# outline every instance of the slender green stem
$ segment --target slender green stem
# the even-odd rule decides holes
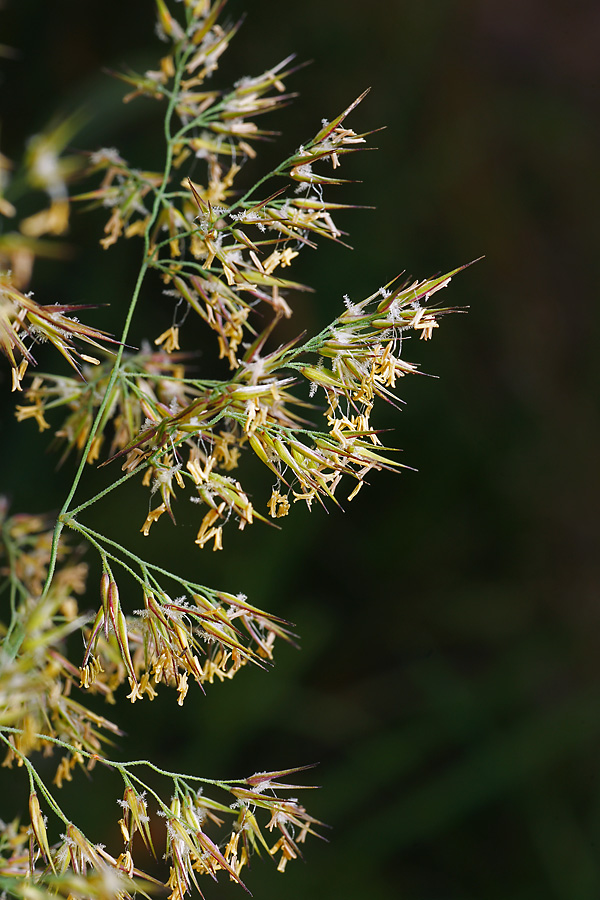
[[[107,545],[111,546],[136,563],[142,568],[147,568],[159,573],[189,589],[196,589],[213,594],[215,593],[205,586],[187,580],[157,565],[146,562],[125,547],[84,525],[72,519],[67,518],[64,523],[70,528],[80,533],[98,548],[101,546],[99,542],[103,542]],[[110,554],[107,554],[122,566],[128,568],[118,558]],[[138,581],[139,577],[134,575]]]
[[[7,661],[15,658],[25,636],[25,631],[17,613],[17,593],[21,594],[23,598],[27,598],[27,591],[16,572],[16,555],[9,528],[6,523],[3,528],[2,542],[6,550],[8,560],[9,578],[8,576],[9,588],[10,620],[6,634],[2,641],[2,649]]]
[[[228,211],[229,213],[246,202],[254,192],[270,179],[283,174],[285,170],[289,165],[294,156],[290,156],[275,168],[261,178],[240,198],[232,204]]]
[[[104,549],[101,544],[90,535],[89,531],[79,527],[77,523],[72,520],[66,523],[71,529],[83,534],[91,546],[95,547],[104,562],[110,559],[131,575],[131,577],[135,580],[144,588],[146,584],[146,580],[138,575],[133,569],[115,555]],[[107,565],[110,577],[113,577],[109,566]]]
[[[177,780],[203,783],[220,787],[226,790],[228,785],[246,783],[247,779],[243,778],[231,779],[210,779],[194,775],[173,772],[163,769],[148,760],[141,759],[121,762],[98,756],[98,754],[90,752],[57,738],[44,734],[35,734],[31,737],[41,740],[47,741],[63,748],[70,752],[80,754],[85,758],[97,760],[103,764],[120,772],[125,772],[129,769],[137,767],[145,767],[164,777]],[[13,745],[2,733],[23,734],[22,729],[6,726],[0,726],[0,738],[23,760],[24,764],[31,767],[37,782],[42,783],[36,771],[27,758],[14,749]]]
[[[3,732],[15,734],[22,734],[23,730],[5,726],[0,726],[0,738],[20,760],[27,770],[31,787],[35,784],[57,816],[66,824],[69,825],[70,821],[65,815],[57,802],[47,788],[43,780],[29,759],[16,748],[8,739]],[[70,749],[73,753],[80,752],[86,755],[90,755],[74,747],[72,747],[56,740],[55,743],[60,743]],[[35,735],[35,737],[44,740],[53,740],[45,735]]]
[[[90,499],[69,511],[69,517],[73,517],[110,493],[131,478],[140,471],[139,468],[137,470],[127,473],[119,479],[111,484],[106,488],[95,495]]]
[[[149,255],[150,243],[150,234],[156,220],[162,199],[170,177],[173,157],[173,141],[171,133],[171,122],[175,109],[186,58],[184,53],[179,60],[164,122],[164,131],[166,143],[166,155],[162,181],[155,194],[153,207],[144,234],[144,257],[138,275],[121,334],[120,344],[108,383],[101,403],[91,428],[72,484],[58,516],[53,536],[47,575],[42,594],[45,596],[51,584],[57,560],[59,540],[65,523],[65,518],[84,471],[91,446],[109,401],[113,387],[119,375],[125,344],[146,274],[151,264]]]

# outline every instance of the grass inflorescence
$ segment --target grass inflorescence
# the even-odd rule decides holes
[[[106,751],[124,735],[114,723],[86,706],[86,695],[95,694],[114,704],[124,683],[129,702],[152,701],[163,684],[174,689],[180,706],[194,681],[201,687],[232,677],[247,664],[271,665],[275,640],[294,641],[289,623],[254,606],[245,596],[195,583],[154,564],[93,527],[92,507],[136,477],[149,492],[149,512],[140,501],[140,529],[145,536],[165,513],[175,524],[174,499],[185,494],[198,506],[196,546],[221,551],[225,529],[286,516],[295,502],[342,505],[354,497],[372,472],[399,468],[392,449],[384,446],[370,418],[376,403],[397,403],[397,381],[417,368],[403,356],[403,338],[410,334],[429,340],[450,308],[438,305],[438,293],[457,271],[410,283],[394,277],[364,298],[340,298],[338,317],[318,334],[277,344],[277,327],[306,287],[291,276],[298,255],[325,239],[344,243],[335,213],[350,206],[329,197],[339,183],[343,157],[368,145],[369,133],[356,133],[350,125],[361,95],[252,186],[244,183],[244,162],[256,157],[267,132],[260,118],[291,101],[287,84],[298,67],[291,58],[220,91],[211,78],[239,25],[224,18],[224,2],[186,0],[176,5],[157,0],[157,32],[166,50],[153,71],[116,73],[128,86],[125,103],[143,96],[164,104],[164,168],[159,172],[131,166],[114,147],[69,157],[64,152],[77,124],[71,119],[32,139],[23,163],[24,182],[48,195],[48,207],[22,220],[11,198],[11,164],[2,156],[0,212],[14,228],[0,236],[0,347],[10,366],[18,421],[33,419],[41,432],[52,430],[62,463],[76,456],[72,484],[58,516],[11,514],[5,501],[0,508],[2,590],[10,608],[0,632],[0,737],[5,747],[4,766],[22,768],[29,785],[29,816],[0,827],[0,886],[14,896],[128,897],[153,887],[153,876],[137,868],[134,856],[140,845],[152,854],[159,840],[171,868],[166,884],[174,900],[197,888],[199,877],[223,872],[236,883],[253,854],[265,851],[282,871],[319,824],[288,791],[301,787],[285,780],[294,770],[261,773],[229,782],[163,771],[147,760],[118,763]],[[107,210],[100,253],[122,240],[136,241],[141,263],[119,335],[111,336],[78,320],[85,305],[43,304],[29,290],[36,257],[65,255],[57,239],[67,231],[71,203]],[[112,855],[70,820],[56,798],[62,785],[101,764],[122,780],[120,831],[123,846]],[[147,334],[139,350],[127,344],[142,303],[141,287],[149,277],[157,279],[173,309],[173,324],[160,334]],[[230,376],[211,380],[194,377],[193,355],[183,349],[186,324],[195,316],[204,323]],[[243,484],[244,462],[254,454],[276,479],[270,496],[252,500]],[[101,570],[97,610],[79,609],[89,576],[81,545],[98,554]],[[101,493],[76,501],[88,465],[106,465],[116,475]],[[51,343],[71,366],[71,374],[35,372],[37,344]],[[52,786],[46,784],[33,762],[40,752],[58,759]],[[77,631],[84,637],[82,659],[70,660],[65,639]],[[163,780],[163,794],[148,785],[138,773],[148,769]],[[63,828],[58,842],[48,838],[47,815]],[[74,194],[71,184],[83,178],[86,184]]]

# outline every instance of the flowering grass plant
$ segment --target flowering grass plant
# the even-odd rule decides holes
[[[113,148],[73,157],[64,154],[76,125],[71,119],[31,141],[22,167],[28,184],[47,193],[49,206],[23,220],[11,193],[11,163],[2,156],[0,211],[7,226],[0,237],[0,347],[10,367],[18,421],[34,420],[40,432],[51,429],[62,458],[75,464],[72,485],[57,517],[11,513],[6,500],[0,505],[2,593],[7,613],[0,627],[0,740],[5,746],[4,766],[22,769],[29,787],[28,816],[0,826],[0,889],[19,897],[123,898],[156,889],[157,879],[136,866],[136,852],[162,850],[170,868],[166,884],[171,900],[178,900],[220,873],[242,885],[243,869],[255,853],[275,858],[281,872],[320,825],[290,793],[299,790],[292,768],[222,782],[166,771],[147,760],[118,762],[106,750],[123,736],[118,726],[86,705],[86,695],[96,694],[108,701],[151,702],[163,685],[174,690],[181,706],[192,688],[231,678],[247,664],[270,665],[276,640],[292,641],[289,623],[258,608],[244,595],[205,586],[164,569],[93,528],[92,506],[113,501],[124,483],[136,478],[150,494],[140,502],[140,529],[146,537],[164,514],[175,523],[174,500],[187,495],[198,507],[196,545],[220,552],[228,529],[286,516],[294,503],[340,505],[352,500],[372,472],[399,468],[391,449],[383,446],[370,417],[379,401],[396,404],[396,382],[417,367],[403,357],[403,338],[412,335],[428,340],[449,308],[437,305],[438,293],[456,272],[408,284],[395,278],[363,298],[344,296],[337,318],[318,334],[278,344],[277,325],[289,316],[305,287],[289,276],[297,256],[322,240],[343,241],[333,216],[346,205],[330,198],[344,155],[363,149],[370,135],[355,133],[350,122],[363,93],[254,185],[244,184],[244,166],[267,136],[260,117],[291,101],[286,84],[297,68],[289,58],[256,76],[242,78],[229,90],[216,89],[211,77],[239,26],[223,19],[224,2],[157,0],[157,32],[166,49],[155,70],[118,74],[128,87],[127,102],[144,96],[164,105],[164,168],[157,172],[134,168]],[[44,305],[29,289],[35,257],[61,255],[53,236],[66,232],[72,203],[106,209],[102,251],[131,238],[142,261],[118,338],[81,323],[82,305]],[[101,765],[121,778],[119,827],[123,845],[107,849],[72,822],[58,799],[62,785]],[[230,374],[222,379],[195,379],[185,343],[185,321],[201,318]],[[157,279],[173,307],[173,324],[161,334],[141,333],[140,310],[146,278]],[[271,496],[251,500],[239,473],[253,454],[269,470],[275,481]],[[80,546],[98,554],[101,570],[97,610],[79,610],[89,571]],[[36,346],[46,340],[70,363],[71,373],[36,373]],[[86,467],[104,465],[113,477],[102,491],[83,500]],[[57,759],[53,784],[48,786],[35,765],[40,753]],[[67,637],[81,632],[84,646],[80,660],[68,658]],[[160,777],[162,791],[151,787],[145,773]],[[85,178],[82,191],[68,187]]]

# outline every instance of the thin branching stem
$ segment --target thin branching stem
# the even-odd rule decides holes
[[[187,56],[183,55],[175,74],[173,89],[169,101],[164,122],[164,132],[166,144],[166,155],[162,181],[155,195],[153,206],[144,234],[144,257],[138,275],[121,334],[120,343],[110,377],[102,400],[89,433],[82,455],[71,486],[58,516],[53,535],[51,552],[46,580],[43,589],[42,596],[46,595],[52,581],[56,564],[60,537],[71,502],[81,479],[98,426],[104,414],[114,385],[118,379],[126,341],[145,277],[152,263],[149,256],[150,242],[150,235],[159,210],[163,194],[170,179],[173,155],[173,140],[171,134],[171,123]]]
[[[47,734],[37,734],[32,735],[42,741],[47,741],[60,747],[72,753],[79,753],[85,758],[91,760],[97,760],[107,767],[126,774],[131,768],[144,767],[162,776],[174,780],[212,785],[226,790],[229,785],[248,783],[246,778],[222,779],[209,779],[204,777],[166,770],[145,759],[122,761],[112,760],[104,756],[100,758],[95,754],[73,745],[65,741]],[[4,734],[23,734],[22,729],[0,725],[0,739],[14,751],[13,745]],[[43,787],[43,781],[27,757],[15,751],[23,763],[32,774],[38,784]]]

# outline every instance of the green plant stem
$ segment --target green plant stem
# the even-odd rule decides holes
[[[121,566],[126,571],[131,575],[133,579],[137,581],[144,587],[145,583],[144,579],[139,576],[133,569],[113,554],[105,550],[99,542],[92,537],[90,533],[73,526],[72,519],[66,524],[73,529],[78,531],[83,534],[91,546],[95,547],[104,562],[109,559]]]
[[[174,143],[171,134],[171,123],[183,74],[186,58],[184,54],[179,60],[164,122],[164,131],[166,143],[166,155],[162,181],[155,195],[153,207],[144,234],[144,258],[140,268],[120,338],[120,344],[112,371],[101,403],[93,423],[78,467],[70,489],[58,516],[53,535],[51,550],[46,579],[42,593],[42,598],[46,595],[51,585],[57,560],[59,540],[71,502],[81,479],[92,443],[107,406],[114,385],[119,375],[125,344],[144,280],[146,274],[151,265],[149,254],[150,242],[150,233],[156,220],[164,192],[168,183],[171,171]]]
[[[3,732],[15,734],[23,734],[22,730],[6,726],[0,726],[0,738],[19,758],[27,770],[31,786],[35,783],[55,813],[66,825],[70,825],[70,821],[65,815],[57,802],[47,788],[43,780],[28,758],[24,754],[20,753],[17,749],[8,739]],[[45,740],[53,740],[45,735],[35,735],[35,737]],[[71,747],[72,752],[80,752],[89,756],[89,755],[75,747]],[[55,743],[61,743],[65,746],[63,742],[56,740]]]
[[[96,760],[106,766],[114,769],[125,775],[128,769],[143,766],[164,777],[179,781],[197,782],[212,785],[227,791],[229,785],[248,783],[246,778],[220,780],[210,779],[199,776],[173,772],[161,768],[150,761],[142,759],[123,762],[108,759],[70,744],[60,739],[44,734],[34,734],[32,737],[55,744],[72,753],[78,753],[87,758]],[[29,760],[17,751],[3,733],[22,734],[22,729],[6,726],[0,726],[0,738],[22,759],[27,768],[31,768],[35,780],[46,793],[43,783]],[[65,818],[65,823],[69,821]]]
[[[110,493],[132,477],[140,471],[139,468],[136,470],[128,473],[95,495],[90,499],[69,511],[69,516],[73,517]]]
[[[167,570],[154,564],[148,563],[126,548],[101,534],[81,524],[70,518],[66,518],[64,524],[73,530],[81,534],[100,549],[100,542],[104,542],[107,545],[116,549],[143,568],[151,569],[180,584],[184,587],[206,593],[210,595],[216,593],[203,585],[188,581]],[[128,567],[120,560],[111,554],[106,554],[125,568]],[[130,574],[134,574],[129,568]],[[138,581],[140,579],[134,575]]]

